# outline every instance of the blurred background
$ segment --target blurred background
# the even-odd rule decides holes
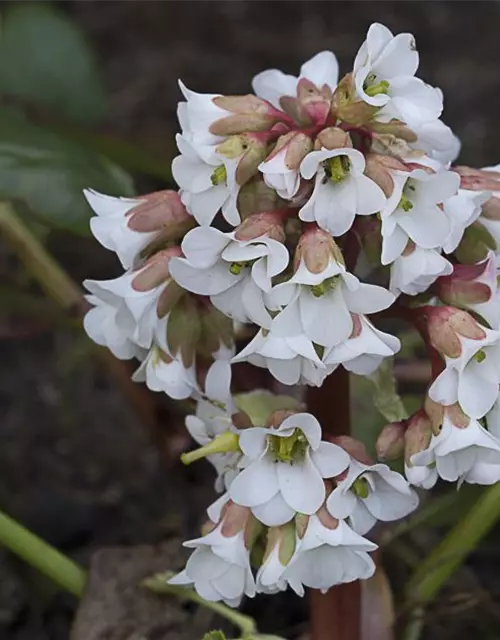
[[[253,74],[273,66],[295,74],[304,60],[323,49],[332,49],[339,58],[342,74],[347,72],[371,22],[380,21],[396,32],[411,31],[416,37],[421,59],[419,77],[442,88],[445,98],[444,119],[463,140],[459,163],[480,166],[500,163],[500,2],[486,2],[285,2],[234,1],[174,2],[69,0],[55,3],[2,2],[0,53],[0,197],[11,202],[17,214],[77,283],[88,278],[108,278],[120,272],[116,259],[88,235],[89,211],[80,191],[85,187],[120,196],[172,187],[169,164],[175,152],[177,78],[198,92],[248,93]],[[74,308],[63,313],[30,278],[12,249],[0,236],[0,507],[84,565],[99,547],[163,542],[164,569],[181,567],[180,541],[196,533],[205,507],[212,501],[211,470],[203,463],[185,470],[177,463],[178,453],[190,445],[183,431],[182,408],[128,383],[129,369],[101,361],[82,334]],[[500,638],[500,527],[478,546],[426,614],[425,639]],[[48,583],[0,548],[0,638],[11,640],[60,640],[67,638],[78,603],[73,598],[55,591]],[[429,501],[447,499],[446,509],[435,508],[416,526],[401,533],[384,554],[384,565],[395,593],[396,617],[406,608],[399,595],[401,585],[428,552],[477,498],[479,491],[450,489],[446,496],[439,489]],[[307,632],[306,603],[288,594],[249,602],[246,609],[257,616],[262,630],[295,639]],[[200,637],[210,624],[208,614],[168,600],[169,620],[151,640]],[[374,432],[383,422],[360,387],[354,397],[357,429]],[[424,364],[404,368],[407,396],[423,390],[427,371]],[[382,579],[376,601],[391,618],[391,597]],[[135,638],[130,630],[119,635],[107,635],[108,640]]]

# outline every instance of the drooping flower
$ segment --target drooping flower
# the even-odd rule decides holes
[[[451,274],[454,266],[437,250],[418,247],[410,240],[405,250],[391,265],[389,290],[397,297],[402,293],[409,295],[416,295],[427,290],[438,277]]]
[[[346,477],[338,481],[336,487],[327,499],[326,506],[329,513],[335,518],[344,519],[348,518],[350,524],[355,531],[362,535],[366,533],[379,521],[391,521],[403,518],[416,509],[418,505],[418,496],[402,475],[392,470],[385,464],[366,465],[352,457]]]
[[[144,356],[141,364],[132,377],[135,382],[145,382],[147,386],[151,391],[160,392],[164,392],[174,399],[184,399],[189,397],[198,390],[198,386],[194,364],[187,366],[183,363],[180,356],[175,357],[162,349],[159,345],[153,344],[149,350]]]
[[[347,455],[339,446],[321,440],[321,428],[318,422],[312,415],[305,413],[296,413],[285,418],[278,427],[264,428],[257,427],[244,430],[240,435],[239,445],[249,463],[233,481],[229,489],[229,495],[234,502],[251,508],[253,513],[260,521],[269,526],[278,526],[291,520],[296,513],[313,514],[318,510],[325,498],[325,488],[323,478],[334,477],[346,469],[349,459]]]
[[[300,184],[300,169],[301,163],[305,156],[311,151],[313,146],[311,138],[305,133],[298,131],[292,131],[279,138],[274,149],[259,166],[259,169],[263,175],[265,183],[276,191],[279,196],[284,199],[291,199],[298,191]]]
[[[165,241],[177,239],[193,226],[193,221],[180,199],[179,194],[174,191],[161,191],[134,198],[114,197],[102,194],[92,189],[85,189],[84,194],[90,206],[97,215],[90,219],[91,230],[96,239],[106,248],[116,252],[125,270],[131,268],[141,252],[154,241]]]
[[[287,581],[293,590],[300,596],[304,596],[304,586],[314,589],[318,589],[324,593],[333,586],[371,577],[375,570],[375,565],[369,554],[377,548],[375,544],[367,540],[350,528],[347,522],[333,518],[323,507],[315,514],[310,517],[298,551],[283,574],[282,579]]]
[[[267,534],[266,546],[263,559],[256,576],[257,591],[260,593],[274,593],[285,590],[287,586],[287,581],[283,579],[283,575],[287,567],[299,551],[300,547],[300,541],[297,535],[295,523],[291,521],[283,525],[269,528]]]

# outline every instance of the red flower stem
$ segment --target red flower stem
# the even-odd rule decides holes
[[[310,590],[310,608],[311,640],[361,640],[361,589],[359,581],[341,585],[331,588],[325,595],[316,590]],[[307,395],[308,410],[315,415],[322,425],[324,436],[333,436],[346,435],[350,433],[350,418],[349,373],[340,367],[327,377],[321,388],[309,388]]]

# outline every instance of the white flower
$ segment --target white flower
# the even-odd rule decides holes
[[[280,137],[274,149],[259,166],[259,169],[262,173],[266,184],[270,187],[274,189],[281,198],[291,200],[298,190],[300,185],[300,166],[303,159],[312,149],[313,144],[311,138],[303,132],[297,131],[293,131]]]
[[[362,537],[354,531],[343,521],[337,521],[326,514],[322,514],[321,519],[316,515],[311,516],[303,539],[300,544],[299,552],[295,556],[281,577],[288,582],[293,590],[300,596],[304,596],[304,586],[320,590],[324,593],[332,586],[360,579],[366,579],[373,575],[376,566],[368,553],[374,551],[378,546]]]
[[[405,475],[409,483],[414,486],[429,490],[435,485],[438,478],[438,473],[434,464],[427,466],[422,465],[416,466],[411,463],[407,464],[405,461]]]
[[[219,119],[232,115],[229,111],[217,105],[214,100],[221,97],[220,94],[200,94],[189,89],[179,80],[179,86],[187,102],[178,103],[178,117],[184,137],[195,145],[213,145],[223,141],[226,137],[212,134],[210,130],[210,126]]]
[[[102,194],[92,189],[85,189],[84,194],[90,206],[97,215],[90,219],[90,228],[96,239],[106,248],[115,252],[125,269],[132,267],[140,252],[148,246],[159,234],[171,233],[178,234],[189,228],[190,217],[183,205],[177,192],[168,190],[151,193],[137,198],[118,198]]]
[[[198,386],[196,380],[196,374],[194,365],[188,368],[185,367],[179,356],[175,358],[154,343],[145,356],[140,366],[133,375],[132,379],[137,382],[145,382],[149,389],[156,392],[164,392],[174,399],[184,399],[189,397],[198,390]]]
[[[437,251],[432,249],[425,249],[415,246],[412,247],[410,242],[408,249],[392,263],[391,268],[389,289],[394,295],[398,296],[402,293],[409,295],[416,295],[427,290],[434,281],[439,277],[451,274],[453,270],[453,265]]]
[[[429,396],[434,401],[447,406],[458,402],[465,413],[473,419],[482,418],[493,406],[499,394],[500,372],[500,331],[492,330],[481,327],[485,335],[484,339],[474,339],[466,338],[457,333],[457,337],[460,342],[461,354],[457,357],[444,356],[446,367],[433,382],[429,390]]]
[[[271,69],[261,72],[253,78],[252,85],[254,92],[260,97],[268,101],[276,107],[281,108],[280,99],[284,96],[296,97],[300,79],[310,80],[319,90],[326,84],[333,93],[338,81],[338,63],[334,54],[329,51],[322,51],[301,66],[299,77],[286,74],[276,69]]]
[[[196,415],[188,415],[185,422],[187,430],[195,441],[202,446],[209,444],[216,436],[229,430],[233,430],[232,415],[235,411],[230,391],[231,369],[229,361],[217,360],[211,366],[206,377],[204,394],[199,395],[196,407]],[[228,487],[236,473],[236,466],[241,456],[239,452],[207,455],[207,460],[212,463],[218,473],[215,485],[216,490],[220,492]]]
[[[249,552],[245,544],[245,531],[247,522],[244,514],[237,511],[235,517],[240,520],[235,527],[233,523],[226,523],[224,517],[218,526],[208,534],[200,538],[185,542],[184,546],[196,549],[188,560],[185,570],[169,580],[170,584],[188,585],[193,584],[196,591],[203,598],[210,601],[223,601],[230,606],[237,607],[243,595],[254,597],[256,592],[255,584],[250,565]]]
[[[133,317],[120,299],[103,291],[96,290],[96,295],[87,295],[86,300],[94,306],[85,315],[83,322],[84,329],[90,338],[99,345],[106,347],[119,359],[124,360],[142,356],[143,350],[130,339],[135,329],[135,322]],[[88,289],[92,290],[92,286],[87,282]]]
[[[430,87],[414,76],[418,66],[418,57],[414,37],[410,34],[403,33],[396,36],[386,27],[374,22],[369,28],[366,40],[361,46],[355,59],[353,74],[356,90],[363,101],[380,108],[376,120],[389,121],[393,118],[399,119],[411,126],[435,120],[440,116],[442,109],[442,94],[440,90]]]
[[[272,329],[261,329],[246,347],[242,349],[232,360],[233,363],[246,361],[256,366],[268,369],[277,380],[286,385],[305,384],[320,386],[327,375],[331,372],[321,360],[312,343],[303,333],[287,337],[276,335]]]
[[[392,470],[385,464],[366,465],[351,458],[347,476],[342,480],[337,482],[337,486],[327,499],[326,506],[329,513],[336,518],[344,519],[349,518],[350,523],[354,530],[362,535],[368,532],[375,524],[377,520],[386,522],[403,518],[416,509],[418,505],[418,496],[402,475]]]
[[[410,144],[414,149],[423,151],[431,158],[439,162],[446,167],[456,160],[459,154],[461,145],[460,141],[450,128],[438,119],[417,126],[413,125],[412,129],[418,138],[417,142]]]
[[[377,369],[385,357],[390,357],[396,354],[401,346],[399,339],[375,328],[371,322],[363,315],[353,314],[352,317],[354,325],[353,331],[348,340],[333,347],[326,352],[322,361],[327,365],[342,364],[344,368],[358,375],[369,375]]]
[[[267,542],[263,561],[257,572],[256,578],[257,592],[262,593],[270,594],[285,590],[287,587],[287,581],[282,577],[285,571],[299,551],[300,547],[300,540],[297,535],[295,522],[292,521],[280,527],[271,527],[267,533]]]
[[[489,485],[500,481],[500,441],[482,427],[478,421],[472,419],[467,426],[456,426],[446,413],[439,435],[433,435],[429,447],[425,450],[413,455],[411,459],[413,469],[435,467],[437,474],[443,479],[451,482],[455,481]]]
[[[331,258],[325,269],[317,273],[311,272],[307,267],[305,261],[301,261],[295,273],[288,281],[275,286],[268,300],[282,311],[273,319],[271,330],[275,336],[289,337],[303,334],[311,341],[326,348],[342,343],[350,337],[354,327],[351,313],[373,313],[389,307],[394,300],[394,296],[383,287],[362,283],[353,275],[347,272],[342,264]]]
[[[446,241],[443,245],[443,250],[448,254],[456,250],[462,238],[466,228],[475,222],[481,214],[482,206],[489,197],[489,192],[475,192],[459,189],[458,193],[443,202],[443,209],[450,223],[450,233]]]
[[[176,141],[181,154],[172,161],[172,173],[175,180],[181,188],[181,200],[200,225],[210,225],[218,211],[222,208],[222,214],[231,225],[237,225],[240,221],[240,216],[237,209],[237,200],[239,188],[235,178],[237,159],[229,159],[218,153],[215,147],[204,145],[194,145],[182,135],[176,135]]]
[[[328,231],[334,236],[340,236],[347,232],[353,224],[356,215],[369,215],[381,210],[385,206],[386,198],[380,187],[364,174],[365,160],[362,153],[354,149],[345,147],[338,149],[323,149],[309,153],[302,162],[300,168],[301,175],[306,179],[311,179],[316,175],[314,190],[309,200],[299,211],[299,217],[306,222],[316,221],[319,226]]]
[[[185,289],[201,295],[209,295],[214,306],[231,318],[241,322],[253,321],[262,326],[269,325],[271,319],[264,305],[263,292],[271,290],[271,279],[285,269],[289,260],[288,251],[282,243],[265,235],[249,240],[239,241],[234,233],[225,233],[210,227],[199,227],[188,233],[181,244],[185,258],[172,259],[170,271],[174,279]]]
[[[338,446],[328,442],[321,441],[321,428],[318,422],[312,415],[305,413],[297,413],[286,418],[277,429],[269,428],[251,428],[243,430],[240,436],[240,446],[249,464],[233,481],[229,489],[229,495],[235,503],[250,507],[253,513],[260,521],[269,526],[281,525],[292,519],[296,513],[313,514],[319,509],[325,498],[325,489],[323,478],[332,478],[346,469],[349,460],[348,455]]]
[[[437,173],[429,173],[423,169],[416,169],[409,172],[391,171],[394,183],[394,190],[381,213],[382,225],[382,264],[386,265],[391,263],[402,254],[410,238],[419,247],[426,249],[437,249],[443,247],[450,235],[450,225],[448,217],[439,205],[458,192],[460,180],[459,174],[451,171],[441,171]]]

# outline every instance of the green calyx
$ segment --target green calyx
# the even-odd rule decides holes
[[[349,159],[346,155],[342,155],[326,159],[324,162],[324,168],[328,179],[335,183],[338,183],[344,180],[350,172],[351,164]]]
[[[357,496],[364,499],[368,497],[370,490],[369,484],[366,478],[360,475],[354,482],[351,487],[351,489],[355,494]]]
[[[222,183],[226,183],[227,178],[227,174],[226,169],[224,165],[219,165],[221,166],[216,167],[211,175],[211,181],[214,186],[216,186]]]
[[[275,461],[280,462],[292,463],[299,460],[303,459],[307,448],[308,442],[303,432],[299,429],[295,429],[292,435],[286,437],[274,436],[269,436],[269,450]]]
[[[486,358],[487,356],[484,350],[480,349],[474,356],[474,359],[479,363],[483,362]]]

